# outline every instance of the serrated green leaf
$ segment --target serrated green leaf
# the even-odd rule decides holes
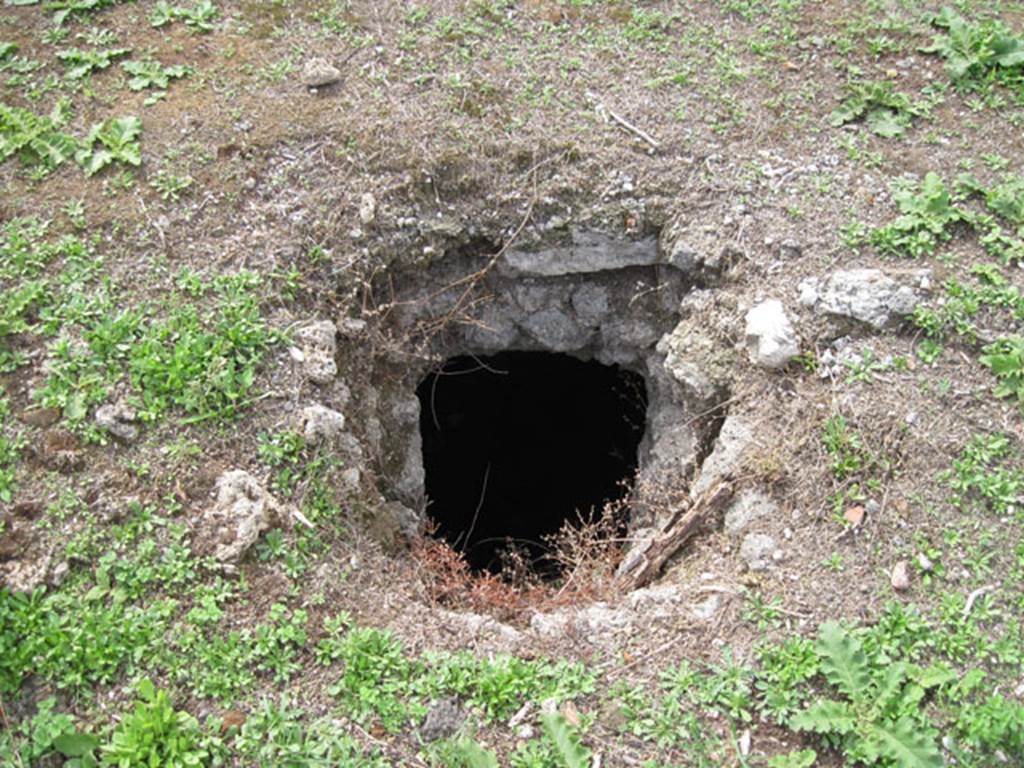
[[[81,161],[87,176],[92,176],[114,161],[113,153],[106,149],[100,149],[94,149],[83,155],[80,152]]]
[[[911,123],[908,115],[898,113],[888,108],[872,109],[865,118],[865,123],[869,130],[876,134],[885,138],[892,138],[903,134]]]
[[[867,660],[859,642],[846,630],[836,622],[826,622],[819,628],[819,639],[815,645],[822,658],[821,668],[827,679],[855,703],[862,703],[869,692],[871,679]]]
[[[577,734],[562,714],[548,712],[541,715],[542,725],[545,733],[552,744],[564,768],[589,768],[591,759],[591,751],[580,744]]]
[[[58,166],[74,156],[77,149],[77,144],[73,138],[67,135],[55,132],[47,132],[31,140],[28,145],[45,163],[53,167]]]
[[[884,676],[880,677],[877,687],[873,707],[877,712],[884,712],[900,693],[902,684],[906,677],[907,669],[904,663],[893,663],[886,668]]]
[[[142,122],[137,116],[125,116],[113,120],[108,123],[100,138],[112,149],[124,146],[138,137],[142,131]]]
[[[837,127],[856,120],[865,112],[865,105],[861,102],[856,102],[850,101],[842,104],[830,114],[829,119],[830,124]]]
[[[933,738],[923,732],[919,724],[909,717],[904,717],[895,722],[877,723],[870,724],[865,744],[871,754],[891,760],[897,768],[943,768],[944,764],[941,754]]]
[[[847,703],[833,700],[820,700],[810,705],[806,710],[795,715],[790,721],[790,725],[800,731],[809,731],[822,734],[838,734],[843,735],[852,732],[857,724],[857,715],[851,706]]]
[[[940,686],[958,679],[959,677],[958,673],[944,664],[937,664],[926,668],[913,675],[914,678],[919,685],[926,689]]]

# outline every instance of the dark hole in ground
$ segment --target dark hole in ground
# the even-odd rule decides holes
[[[558,575],[555,563],[546,556],[545,537],[558,532],[565,521],[585,520],[626,494],[637,467],[637,450],[645,426],[646,394],[643,376],[620,368],[556,353],[506,352],[484,357],[462,356],[449,359],[439,370],[428,375],[418,387],[429,515],[438,526],[437,534],[462,552],[473,570],[500,572],[503,553],[512,545],[529,556],[535,573],[548,578]]]

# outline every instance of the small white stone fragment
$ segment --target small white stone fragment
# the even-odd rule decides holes
[[[361,222],[365,225],[369,225],[375,220],[376,216],[377,203],[375,196],[371,193],[366,193],[362,195],[359,207],[359,217]]]
[[[777,548],[775,540],[770,536],[763,534],[748,534],[742,542],[740,549],[740,555],[752,571],[766,570],[772,562]]]
[[[760,303],[748,312],[746,318],[746,343],[749,359],[755,364],[768,369],[782,369],[800,352],[795,332],[780,301],[776,299],[770,299]]]
[[[891,584],[894,590],[899,591],[903,591],[909,588],[910,582],[908,568],[908,563],[904,560],[900,560],[894,566],[891,573]]]

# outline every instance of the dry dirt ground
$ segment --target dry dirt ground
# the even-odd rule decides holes
[[[950,55],[921,50],[951,31],[935,22],[942,4],[914,0],[658,2],[575,0],[140,2],[44,2],[0,6],[0,185],[0,570],[0,759],[6,765],[60,765],[75,752],[68,733],[92,735],[97,759],[112,765],[748,765],[1024,766],[1022,370],[1024,61],[993,63],[992,34],[1024,47],[1024,6],[995,0],[954,4],[985,50],[958,72]],[[712,518],[644,590],[628,592],[614,578],[623,543],[580,542],[575,576],[541,586],[467,577],[429,537],[410,537],[396,497],[387,403],[437,351],[396,319],[395,283],[450,258],[478,258],[561,239],[574,227],[625,239],[684,240],[707,263],[694,282],[712,293],[688,320],[713,342],[724,394],[698,420],[739,419],[750,433],[727,470],[735,492],[770,512],[733,532]],[[862,267],[910,284],[916,304],[880,328],[802,301],[801,281]],[[222,475],[238,469],[257,480],[247,502],[267,505],[258,540],[227,565],[217,559],[209,521]],[[783,302],[801,353],[780,370],[757,366],[747,354],[746,312],[767,298]],[[303,439],[303,410],[316,402],[345,415],[343,435]],[[302,329],[329,320],[335,374],[308,376],[318,349]],[[86,139],[92,126],[128,116],[142,121],[137,138]],[[169,79],[134,84],[126,62],[156,62]],[[686,497],[694,472],[660,491],[665,504]],[[860,99],[865,112],[838,126],[833,112]],[[741,550],[770,536],[763,568]],[[326,65],[330,84],[307,88],[311,70]],[[86,165],[107,149],[114,160],[89,176]],[[919,187],[933,173],[954,198]],[[878,135],[875,120],[899,123],[897,135]],[[56,121],[31,128],[21,110]],[[169,699],[146,698],[147,679]],[[913,191],[901,211],[893,190]]]

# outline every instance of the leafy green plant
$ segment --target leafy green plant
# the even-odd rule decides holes
[[[153,59],[126,61],[121,65],[125,72],[132,76],[128,83],[129,90],[138,91],[153,88],[162,90],[168,88],[171,80],[185,77],[191,73],[192,69],[185,65],[174,65],[166,66]]]
[[[826,450],[834,458],[830,469],[837,479],[842,480],[865,471],[872,465],[871,453],[867,450],[860,434],[849,426],[844,416],[836,413],[825,421],[822,428],[822,437]]]
[[[142,131],[142,123],[137,116],[124,116],[93,126],[76,155],[76,159],[85,169],[86,175],[90,176],[116,161],[135,166],[141,165],[141,151],[137,140]]]
[[[768,768],[813,768],[817,760],[817,753],[811,749],[803,749],[797,751],[775,756],[769,759],[768,764]]]
[[[893,765],[899,768],[942,768],[943,761],[935,740],[935,731],[914,717],[927,690],[942,681],[939,676],[931,677],[898,661],[884,667],[871,665],[859,641],[847,630],[835,623],[827,622],[821,626],[816,648],[821,658],[821,672],[838,693],[839,697],[818,699],[790,719],[790,725],[800,731],[809,731],[830,737],[838,743],[845,756],[856,763]]]
[[[213,22],[219,12],[215,4],[210,0],[200,0],[192,7],[172,5],[164,0],[159,0],[155,4],[149,18],[152,26],[160,27],[173,21],[183,21],[187,26],[200,32],[207,32],[212,31],[214,27]]]
[[[246,760],[246,764],[287,768],[308,768],[312,766],[351,766],[355,768],[387,768],[391,764],[375,751],[365,752],[355,739],[345,734],[332,719],[320,719],[307,724],[304,720],[305,711],[293,705],[285,695],[276,702],[267,700],[246,719],[234,742],[235,751]]]
[[[73,345],[62,339],[50,347],[52,374],[37,395],[44,406],[61,408],[70,426],[84,430],[89,408],[107,398],[111,386],[127,376],[137,395],[134,403],[142,420],[155,420],[172,407],[181,407],[195,421],[229,416],[245,405],[263,354],[278,337],[262,320],[257,299],[251,290],[260,280],[248,272],[219,279],[216,284],[217,300],[211,312],[201,312],[194,303],[172,307],[165,318],[149,318],[145,308],[87,317],[80,334],[84,344]]]
[[[61,130],[66,123],[67,114],[61,105],[56,106],[49,116],[40,116],[22,108],[0,104],[0,161],[17,154],[23,164],[41,167],[45,172],[54,169],[73,157],[79,146],[77,140]]]
[[[97,70],[103,70],[109,68],[114,59],[127,55],[131,52],[131,48],[115,48],[99,50],[85,50],[73,48],[57,52],[56,57],[69,67],[66,76],[70,79],[75,80],[80,79]]]
[[[59,26],[70,16],[75,16],[87,14],[117,4],[127,0],[48,0],[47,5],[49,9],[54,10],[53,24]],[[22,0],[22,4],[27,4]]]
[[[276,433],[264,433],[258,436],[257,455],[261,461],[276,470],[273,482],[274,488],[287,495],[291,495],[304,470],[300,463],[305,447],[305,441],[302,435],[293,431],[285,431]]]
[[[396,731],[408,722],[408,709],[400,697],[408,691],[407,684],[414,671],[413,665],[404,656],[404,649],[400,641],[389,632],[371,628],[352,628],[336,646],[336,656],[343,665],[342,675],[328,690],[331,695],[338,697],[344,707],[358,719],[364,721],[373,716],[377,716],[388,731]]]
[[[929,171],[921,185],[904,183],[896,185],[893,196],[901,215],[892,223],[872,231],[868,241],[882,252],[915,256],[933,255],[938,245],[951,239],[953,226],[970,218],[955,204],[941,177]]]
[[[159,192],[165,201],[177,202],[180,198],[183,192],[190,188],[193,183],[193,179],[189,176],[178,176],[161,168],[150,183],[151,187]]]
[[[257,668],[273,674],[274,681],[279,683],[287,681],[299,668],[295,656],[305,645],[307,638],[306,628],[307,614],[304,610],[295,610],[290,614],[283,604],[274,604],[270,610],[268,623],[257,626],[254,637],[254,655]]]
[[[16,487],[15,480],[15,472],[20,456],[21,450],[24,446],[24,439],[19,436],[9,438],[0,432],[0,501],[7,503],[12,501]]]
[[[133,766],[161,766],[167,768],[185,768],[202,765],[209,752],[202,746],[198,721],[188,713],[174,710],[166,691],[157,691],[150,679],[143,679],[138,686],[139,701],[135,705],[134,711],[125,717],[115,730],[109,743],[102,746],[102,765],[129,768]]]
[[[1024,86],[1024,39],[1013,34],[1001,21],[969,22],[947,7],[933,19],[933,23],[946,31],[934,37],[931,45],[922,49],[923,52],[936,54],[945,59],[947,72],[956,84],[969,88],[975,88],[995,82],[1015,87]]]
[[[849,83],[846,88],[847,94],[840,106],[830,116],[831,125],[838,126],[864,119],[866,127],[874,134],[889,138],[902,135],[911,124],[914,117],[922,114],[923,110],[914,103],[908,94],[895,91],[892,83],[884,81],[860,81]]]
[[[743,589],[744,604],[742,615],[744,620],[753,624],[760,630],[764,630],[777,626],[781,623],[782,598],[776,597],[765,600],[759,592],[751,590]]]
[[[1024,338],[1017,336],[999,339],[984,349],[985,354],[979,358],[980,362],[991,370],[998,380],[995,392],[996,397],[1013,397],[1024,408]]]
[[[557,712],[546,712],[541,714],[541,722],[545,734],[553,745],[558,759],[563,768],[590,768],[592,756],[591,751],[582,746],[578,735],[562,714]]]
[[[812,641],[801,637],[792,637],[777,643],[766,643],[758,649],[759,668],[756,679],[755,686],[761,695],[760,708],[785,724],[790,717],[805,706],[809,693],[806,683],[819,672],[819,660]]]
[[[443,765],[447,768],[499,768],[500,764],[495,753],[485,749],[470,737],[464,736],[445,745],[441,748],[448,754],[439,753],[438,757],[443,761]]]
[[[56,699],[51,697],[40,701],[35,714],[11,734],[15,737],[6,743],[0,738],[0,760],[4,765],[29,766],[47,764],[59,755],[78,759],[63,763],[68,768],[91,768],[97,764],[92,755],[99,743],[93,736],[77,733],[72,716],[56,712]]]

